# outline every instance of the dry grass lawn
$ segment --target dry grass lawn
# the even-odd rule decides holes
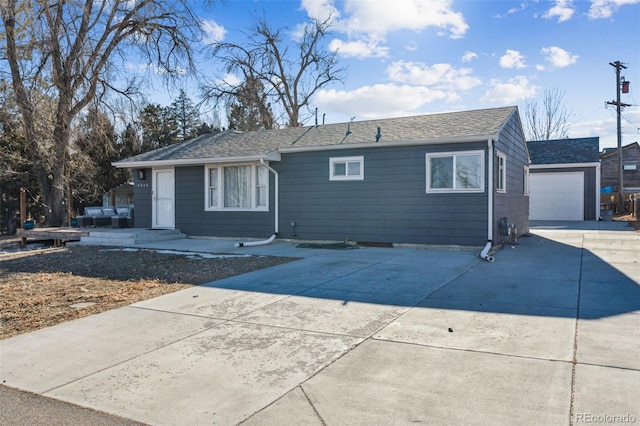
[[[66,321],[124,306],[196,285],[294,260],[290,258],[261,256],[223,257],[206,258],[174,254],[165,254],[150,250],[133,251],[106,247],[75,246],[67,248],[49,249],[0,255],[0,339],[54,325]]]

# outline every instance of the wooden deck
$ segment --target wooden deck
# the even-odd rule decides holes
[[[21,245],[24,247],[27,243],[27,239],[46,240],[54,240],[54,246],[58,247],[69,241],[79,241],[82,236],[88,236],[90,231],[77,228],[61,227],[51,227],[49,228],[35,228],[31,230],[19,229],[16,231],[16,235],[22,239]]]

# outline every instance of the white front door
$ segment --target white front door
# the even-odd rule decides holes
[[[153,228],[170,229],[175,229],[175,188],[174,169],[154,169],[153,174],[153,187],[152,218]]]

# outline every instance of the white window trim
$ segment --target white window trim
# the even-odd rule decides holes
[[[266,199],[267,201],[265,206],[256,206],[258,189],[257,180],[258,175],[257,168],[262,166],[258,163],[235,163],[231,164],[213,164],[204,166],[204,211],[269,211],[269,183],[267,180],[266,189]],[[251,199],[251,208],[234,208],[224,207],[224,176],[223,169],[226,167],[236,167],[239,166],[251,166],[251,180],[252,184]],[[209,169],[217,169],[218,177],[218,201],[217,206],[209,206]],[[269,173],[266,178],[269,179]]]
[[[485,152],[482,150],[474,150],[472,151],[452,151],[448,152],[426,153],[426,193],[480,193],[485,191],[485,174],[484,170],[485,164]],[[431,188],[431,158],[446,157],[452,157],[461,156],[464,155],[477,155],[481,157],[480,166],[480,174],[481,176],[479,188],[462,188],[458,189],[454,188]],[[454,186],[455,184],[455,172],[454,174]]]
[[[523,178],[523,195],[528,196],[530,195],[530,171],[529,166],[524,165]]]
[[[364,180],[364,156],[354,156],[350,157],[329,157],[329,181],[343,181]],[[338,176],[334,175],[334,165],[340,163],[345,163],[345,168],[348,172],[347,162],[360,162],[360,175],[352,175]]]
[[[498,178],[496,182],[496,191],[500,193],[506,193],[506,187],[507,181],[506,183],[507,173],[507,162],[506,155],[501,152],[497,152],[497,156],[498,160],[497,162],[498,174]],[[500,159],[502,159],[502,168],[500,165]],[[501,180],[503,185],[504,186],[500,187]]]

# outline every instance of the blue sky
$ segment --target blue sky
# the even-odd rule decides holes
[[[246,1],[228,0],[201,11],[210,39],[242,43],[243,35],[253,16],[265,16],[273,27],[288,27],[293,35],[298,26],[312,17],[323,19],[332,14],[333,32],[327,42],[327,49],[337,49],[341,64],[349,70],[345,81],[325,88],[313,100],[311,107],[326,115],[327,123],[348,121],[352,117],[358,120],[513,105],[523,106],[525,99],[539,97],[545,88],[563,90],[567,106],[574,114],[568,137],[600,136],[602,147],[617,146],[615,107],[607,107],[604,102],[616,100],[615,69],[608,63],[619,60],[628,67],[622,74],[630,83],[630,94],[622,94],[622,102],[634,105],[623,110],[623,145],[640,140],[640,0],[473,1],[379,0],[358,0]],[[218,68],[214,60],[200,65],[213,73]],[[189,93],[195,99],[198,93],[194,90]]]

